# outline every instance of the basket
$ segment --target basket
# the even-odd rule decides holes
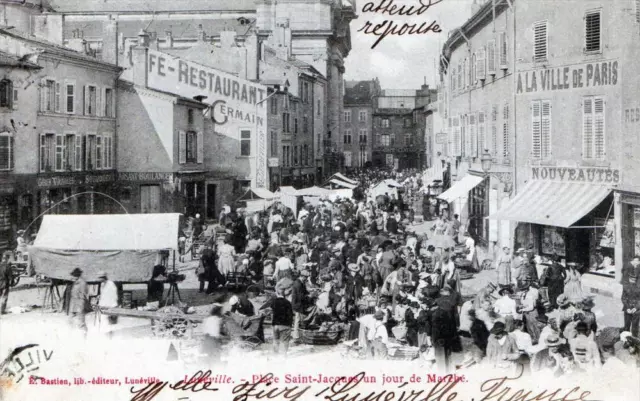
[[[398,348],[388,348],[388,355],[390,359],[399,360],[412,360],[418,358],[420,349],[417,347],[402,347]]]
[[[311,330],[300,329],[301,340],[304,344],[313,345],[335,345],[339,340],[342,334],[342,330],[325,331]]]

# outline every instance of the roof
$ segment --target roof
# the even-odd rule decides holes
[[[229,11],[255,11],[255,0],[236,0],[232,1],[226,0],[155,0],[151,1],[147,0],[49,0],[50,7],[58,12],[65,13],[126,13],[141,12],[145,13],[172,12],[185,13],[185,9],[189,12],[210,11],[216,11],[220,12]]]
[[[45,215],[33,246],[39,248],[67,250],[113,251],[124,250],[154,250],[177,249],[177,245],[180,214],[174,213],[164,214],[121,214],[99,215]]]
[[[0,51],[0,66],[5,67],[16,67],[37,69],[41,69],[42,67],[36,64],[29,61],[23,60],[14,55]]]
[[[29,42],[32,45],[39,48],[46,53],[81,60],[103,66],[109,67],[115,71],[123,69],[115,64],[108,63],[87,55],[78,52],[60,45],[26,33],[20,31],[13,28],[9,29],[5,28],[0,28],[0,35],[5,35]]]
[[[572,182],[558,182],[542,180],[531,180],[515,197],[488,218],[498,220],[508,220],[567,228],[571,226],[590,212],[602,202],[611,192],[611,188],[586,183]]]
[[[209,107],[208,103],[201,102],[194,99],[184,97],[174,93],[153,88],[145,87],[137,87],[134,83],[123,78],[119,78],[117,84],[119,88],[126,90],[139,91],[139,90],[151,92],[155,92],[161,94],[175,98],[178,102],[182,103],[186,103],[190,106],[197,107],[204,109]]]
[[[323,74],[317,70],[314,66],[301,60],[295,59],[290,59],[288,62],[297,67],[308,71],[315,75],[317,75],[323,78],[325,78]]]

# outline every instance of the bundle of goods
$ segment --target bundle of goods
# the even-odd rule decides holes
[[[391,343],[387,344],[388,359],[399,360],[412,360],[418,358],[419,354],[420,348],[396,343]]]
[[[337,343],[345,329],[344,324],[337,322],[323,322],[319,328],[314,330],[312,325],[305,329],[300,329],[301,339],[304,344],[319,345],[333,345]]]
[[[361,297],[357,304],[360,311],[364,314],[371,314],[375,312],[376,302],[377,304],[376,296],[372,294],[368,294],[370,295],[365,295]]]

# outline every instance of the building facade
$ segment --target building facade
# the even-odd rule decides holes
[[[373,140],[373,110],[374,102],[381,91],[378,78],[368,81],[345,81],[344,109],[344,116],[342,136],[342,141],[340,141],[340,148],[344,156],[344,165],[347,170],[353,168],[363,168],[369,165],[372,160]]]
[[[536,188],[535,199],[540,199],[553,192],[555,202],[548,202],[544,218],[537,210],[531,210],[530,217],[522,219],[515,232],[516,246],[532,246],[542,255],[556,254],[568,263],[576,263],[583,273],[582,282],[586,290],[619,299],[623,278],[622,267],[628,265],[633,257],[639,255],[640,223],[639,164],[634,152],[639,149],[637,88],[639,84],[640,50],[637,39],[640,28],[638,2],[615,0],[611,1],[567,1],[540,6],[534,1],[518,1],[514,4],[519,45],[515,52],[516,66],[514,81],[517,152],[515,178],[518,201]],[[561,203],[573,206],[564,215],[571,218],[559,219]]]
[[[487,216],[496,211],[509,197],[512,192],[512,174],[514,159],[514,100],[513,96],[514,46],[514,13],[506,0],[494,2],[488,1],[481,5],[474,3],[471,18],[461,27],[453,31],[444,45],[441,60],[441,81],[442,91],[438,113],[445,123],[448,135],[447,146],[443,151],[451,166],[452,186],[469,174],[479,178],[465,180],[466,188],[458,187],[447,195],[443,194],[451,204],[451,210],[460,216],[470,232],[479,242],[509,245],[511,228],[509,221],[486,220]],[[491,166],[489,171],[483,171],[480,160],[487,151],[490,156]]]

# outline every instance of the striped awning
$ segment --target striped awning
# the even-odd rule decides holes
[[[450,203],[462,197],[468,196],[468,192],[482,182],[484,178],[470,174],[465,176],[460,180],[456,182],[447,190],[437,197]]]
[[[568,228],[590,212],[604,200],[610,194],[611,188],[583,183],[543,181],[544,180],[533,180],[528,183],[517,195],[495,213],[489,216],[489,219],[514,221]]]

